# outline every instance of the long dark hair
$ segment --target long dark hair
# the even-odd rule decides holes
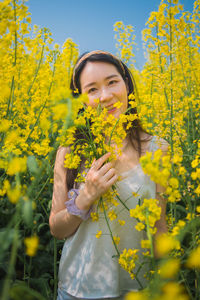
[[[105,62],[114,65],[128,87],[127,98],[131,94],[135,95],[135,97],[138,97],[138,94],[135,82],[131,72],[125,64],[115,56],[108,52],[102,51],[96,50],[98,51],[87,52],[80,56],[77,61],[74,68],[73,73],[71,80],[70,86],[73,96],[76,97],[81,93],[80,76],[87,62]],[[132,127],[129,128],[127,135],[131,143],[135,150],[139,153],[139,157],[141,157],[141,142],[149,140],[146,139],[142,140],[140,135],[141,131],[147,133],[142,127],[137,117],[132,123]],[[78,170],[68,170],[69,175],[67,181],[68,189],[71,189],[78,172]],[[137,108],[131,108],[128,112],[128,114],[132,114],[137,115]],[[76,138],[80,138],[80,135],[77,131]],[[128,100],[128,108],[131,106]]]

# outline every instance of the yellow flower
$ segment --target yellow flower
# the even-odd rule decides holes
[[[126,225],[125,224],[125,221],[124,220],[120,220],[119,218],[118,223],[122,226]]]
[[[196,209],[197,212],[200,213],[200,206],[197,206]]]
[[[96,238],[100,238],[101,234],[102,236],[102,231],[101,230],[97,232],[96,237]]]
[[[180,249],[180,242],[171,236],[164,234],[162,234],[156,238],[156,246],[157,250],[160,255],[160,256],[164,256],[168,254],[170,252],[175,249]]]
[[[143,223],[139,222],[138,222],[135,227],[136,229],[136,230],[140,231],[144,229],[145,227],[145,225]]]
[[[170,279],[174,278],[174,277],[178,272],[180,268],[180,261],[177,259],[174,258],[170,259],[161,264],[160,269],[160,275],[161,277],[166,279]]]
[[[12,124],[10,120],[4,119],[0,122],[0,132],[7,132],[9,129],[11,125]]]
[[[176,164],[180,163],[182,161],[182,157],[178,154],[175,154],[173,158],[173,162]]]
[[[108,212],[108,216],[111,221],[115,220],[117,217],[117,216],[114,210],[112,210]]]
[[[190,268],[200,268],[200,246],[199,246],[195,249],[193,249],[189,256],[189,257],[186,263],[186,266]]]
[[[98,213],[94,212],[90,212],[92,213],[90,214],[92,219],[92,221],[98,221],[99,220],[99,216]]]
[[[130,95],[129,93],[128,99],[130,100],[134,100],[135,98],[135,96],[132,92]]]
[[[34,256],[36,253],[38,248],[39,242],[39,238],[36,236],[31,236],[33,237],[28,237],[24,239],[24,243],[26,247],[26,254],[30,256]]]
[[[20,172],[25,172],[27,167],[26,164],[27,159],[25,157],[23,158],[19,157],[15,157],[9,162],[7,172],[8,175],[13,175]]]
[[[163,289],[163,294],[161,299],[167,300],[170,299],[174,299],[189,300],[189,299],[185,293],[184,294],[184,290],[183,286],[178,283],[174,282],[169,282],[164,285],[162,291]]]
[[[170,183],[171,187],[177,189],[179,185],[179,183],[177,179],[178,178],[170,178],[169,181],[169,185]]]
[[[141,291],[137,292],[131,291],[133,292],[129,292],[125,297],[124,300],[147,300],[149,299],[147,295],[145,295],[145,292]]]
[[[138,197],[140,195],[134,192],[132,192],[132,194],[134,197]]]
[[[137,252],[140,250],[136,249],[125,249],[124,248],[123,253],[120,254],[119,260],[119,264],[129,273],[131,278],[134,279],[135,275],[133,272],[133,270],[136,266],[135,262],[138,258]]]
[[[196,160],[193,160],[191,164],[192,168],[196,168],[198,166],[199,162],[198,158],[194,159]]]
[[[21,190],[20,186],[17,186],[15,187],[11,189],[11,188],[7,190],[7,195],[11,203],[16,204],[18,201],[21,195]]]
[[[118,245],[120,241],[120,237],[115,236],[113,237],[115,244],[117,244]]]
[[[192,220],[195,216],[195,214],[188,213],[186,217],[187,220]]]
[[[117,108],[119,109],[122,105],[122,102],[119,101],[117,102],[112,106]]]
[[[141,240],[141,247],[144,248],[150,248],[150,241],[148,240]]]

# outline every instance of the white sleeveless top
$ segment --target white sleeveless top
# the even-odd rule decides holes
[[[117,254],[110,235],[103,213],[99,213],[99,221],[93,222],[90,217],[87,221],[82,222],[74,235],[66,239],[62,252],[59,268],[59,281],[58,286],[69,294],[75,297],[93,299],[98,298],[102,299],[112,297],[118,297],[125,292],[132,290],[137,290],[141,287],[135,279],[131,279],[129,274],[121,268],[118,262]],[[129,209],[135,208],[138,203],[139,199],[150,198],[155,198],[156,194],[156,184],[151,180],[149,176],[144,174],[140,164],[128,171],[121,174],[122,180],[118,181],[116,185],[120,198],[125,202]],[[138,231],[134,228],[137,222],[134,218],[130,218],[129,211],[121,204],[114,208],[117,214],[117,219],[109,222],[113,234],[120,237],[118,248],[121,254],[125,248],[139,249],[139,260],[141,263],[143,259],[140,253],[145,251],[141,249],[141,240],[146,238],[144,231]],[[159,148],[159,139],[162,143],[163,139],[154,136],[150,142],[149,151],[153,152]],[[144,275],[148,270],[147,264],[139,273],[138,277],[144,287],[146,283]],[[123,227],[118,223],[118,219],[127,221]],[[96,238],[96,233],[100,230],[103,232],[100,238]],[[140,197],[133,197],[132,192],[138,193]]]

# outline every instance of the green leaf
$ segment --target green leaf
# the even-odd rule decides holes
[[[27,161],[27,165],[29,170],[31,174],[35,175],[38,174],[39,170],[37,162],[35,156],[28,156]]]
[[[23,299],[30,300],[46,300],[41,294],[34,290],[30,288],[26,285],[23,283],[18,283],[13,285],[10,291],[10,296],[12,300],[19,300]]]
[[[32,201],[28,200],[24,202],[23,209],[23,218],[25,222],[28,226],[31,226],[33,222],[33,214]]]

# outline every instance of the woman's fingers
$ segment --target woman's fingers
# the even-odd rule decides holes
[[[99,173],[102,177],[103,176],[112,168],[112,164],[113,163],[109,162],[105,164],[99,169]]]
[[[108,181],[109,180],[115,175],[116,175],[116,170],[113,168],[111,168],[107,170],[105,174],[104,174],[102,178],[104,181]]]
[[[117,181],[118,177],[118,176],[114,167],[113,169],[113,164],[110,162],[105,163],[111,154],[112,153],[107,153],[104,155],[96,160],[94,160],[88,173],[86,177],[86,179],[85,186],[91,196],[92,200],[93,198],[95,199],[102,195],[104,193]]]
[[[91,168],[95,169],[96,170],[100,169],[101,167],[104,163],[109,157],[111,154],[112,153],[106,153],[106,154],[99,158],[98,160],[94,161],[93,162],[91,166]]]
[[[107,186],[110,187],[118,180],[118,175],[116,174],[110,178],[107,182]]]

